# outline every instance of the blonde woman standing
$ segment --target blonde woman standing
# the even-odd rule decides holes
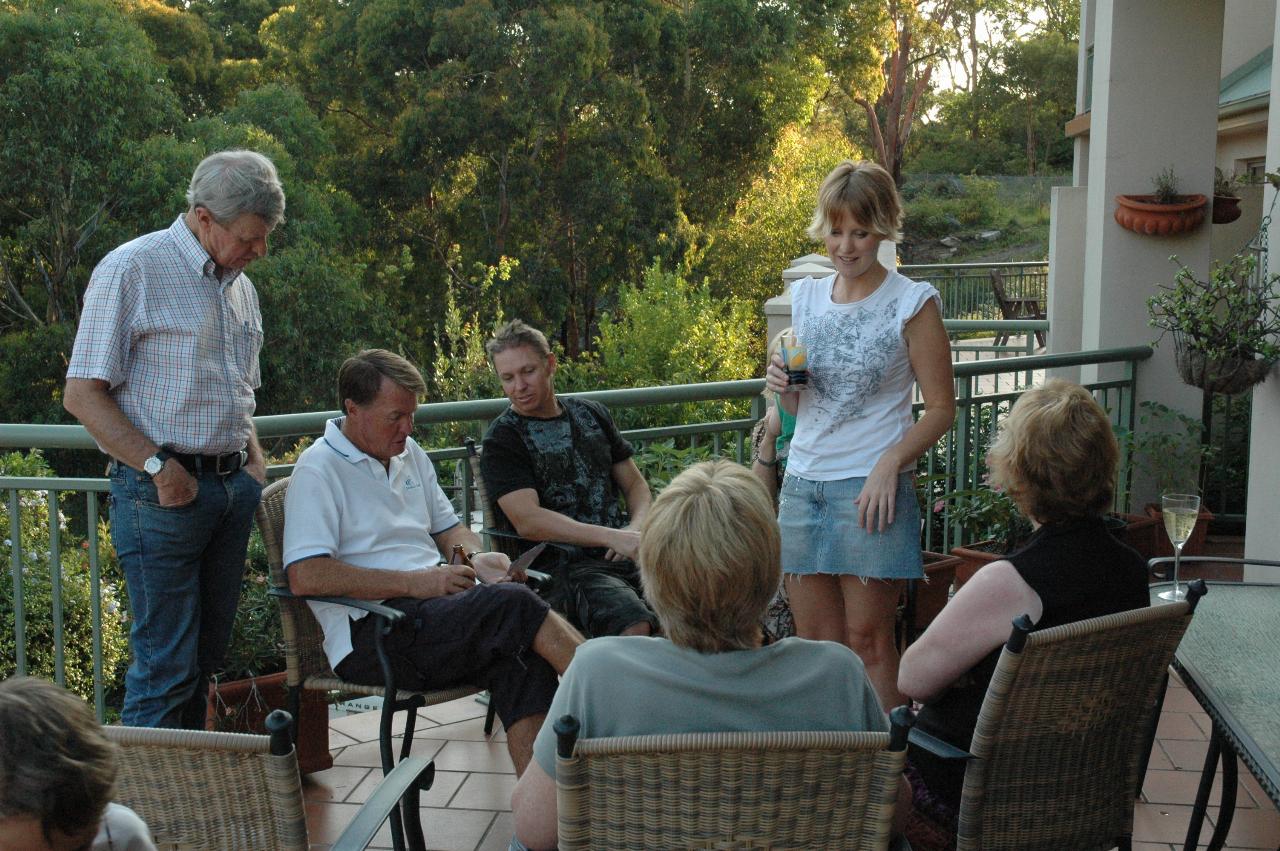
[[[904,702],[897,686],[898,656],[892,633],[900,580],[923,576],[913,472],[918,458],[950,428],[955,409],[951,356],[937,291],[927,283],[913,281],[878,262],[880,242],[900,239],[901,203],[891,176],[875,163],[845,161],[824,179],[808,234],[823,241],[836,271],[823,279],[806,278],[792,284],[792,325],[808,352],[808,384],[789,384],[780,356],[771,358],[765,378],[783,409],[798,417],[779,503],[784,581],[800,637],[843,642],[860,656],[885,708]],[[912,421],[912,390],[918,383],[924,402],[924,414]]]

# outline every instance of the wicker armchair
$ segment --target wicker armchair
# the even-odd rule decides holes
[[[277,710],[266,720],[272,736],[152,728],[106,727],[103,732],[119,746],[117,783],[114,800],[134,810],[147,823],[158,845],[197,849],[307,849],[308,843],[303,796],[296,755],[288,736],[292,718]],[[332,848],[351,849],[365,848],[403,795],[421,844],[421,827],[418,818],[418,789],[430,786],[433,766],[426,758],[416,757],[403,761],[389,777],[385,778]]]
[[[1139,793],[1172,657],[1206,588],[1197,581],[1187,601],[1122,612],[1034,632],[1026,615],[1016,619],[991,681],[973,735],[958,816],[957,850],[1030,851],[1130,848],[1135,800]],[[912,731],[911,743],[937,752],[916,729]]]
[[[887,849],[912,716],[904,706],[894,710],[892,732],[776,732],[675,734],[577,740],[578,721],[565,715],[554,725],[558,736],[556,775],[559,849],[752,848],[810,848]]]
[[[284,506],[289,477],[272,483],[264,491],[255,516],[267,553],[273,587],[271,591],[280,607],[283,632],[290,711],[296,720],[301,707],[301,691],[307,689],[383,697],[379,739],[383,775],[390,774],[396,763],[393,751],[393,721],[396,712],[404,711],[406,715],[400,752],[401,761],[409,756],[416,725],[416,709],[479,693],[479,687],[467,686],[424,692],[396,688],[393,670],[383,656],[382,638],[404,615],[399,611],[372,601],[345,598],[296,596],[290,592],[283,562]],[[377,648],[385,678],[384,685],[372,686],[354,683],[339,678],[332,670],[323,649],[323,632],[307,604],[308,599],[338,603],[361,609],[382,620],[382,628],[377,638]],[[399,816],[392,816],[392,832],[397,850],[403,846]],[[494,712],[491,704],[484,727],[486,735],[492,731]],[[295,719],[291,733],[295,742],[299,727]],[[384,699],[389,694],[396,695],[394,700]]]

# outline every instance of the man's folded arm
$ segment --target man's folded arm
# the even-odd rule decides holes
[[[530,488],[511,492],[498,499],[498,504],[521,537],[536,541],[552,541],[590,547],[603,547],[613,549],[627,548],[626,542],[633,532],[580,522],[564,515],[541,506],[537,492]]]
[[[306,596],[342,596],[368,600],[380,600],[398,597],[427,599],[463,590],[474,585],[474,572],[463,564],[405,570],[393,570],[359,567],[323,554],[296,560],[288,565],[287,572],[290,590],[295,594]]]

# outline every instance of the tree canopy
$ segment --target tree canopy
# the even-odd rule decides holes
[[[194,164],[210,152],[238,145],[260,149],[277,161],[288,199],[288,220],[272,238],[272,254],[248,270],[261,295],[265,335],[260,413],[333,407],[332,375],[341,359],[361,345],[399,349],[431,372],[432,393],[456,396],[489,391],[477,346],[500,319],[518,316],[544,329],[566,357],[565,380],[615,382],[636,377],[675,351],[637,342],[647,324],[671,326],[675,318],[645,292],[688,307],[681,345],[703,346],[692,362],[738,373],[763,347],[759,300],[777,293],[788,256],[810,250],[804,232],[818,181],[841,158],[877,157],[899,176],[905,163],[943,160],[966,116],[981,116],[980,136],[1002,140],[990,157],[974,144],[953,159],[967,171],[998,167],[1035,171],[1061,166],[1063,150],[1055,125],[1071,96],[1046,97],[1040,79],[1069,77],[1070,9],[1052,3],[1035,35],[980,49],[984,68],[968,91],[938,97],[930,88],[931,68],[963,53],[956,15],[994,9],[1011,21],[1032,5],[1006,0],[347,0],[59,0],[0,0],[0,398],[8,421],[65,421],[59,390],[92,266],[115,245],[175,220]],[[928,111],[931,123],[914,138],[911,130]]]

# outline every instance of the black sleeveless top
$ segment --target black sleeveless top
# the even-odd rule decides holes
[[[1044,610],[1034,629],[1038,630],[1149,605],[1147,567],[1141,556],[1111,535],[1100,516],[1041,526],[1023,547],[1005,557],[1040,598]],[[968,749],[985,694],[1003,646],[1003,642],[935,699],[926,703],[918,714],[916,726],[963,749]],[[963,761],[943,761],[912,746],[908,756],[933,795],[954,808],[958,807],[965,766]]]

